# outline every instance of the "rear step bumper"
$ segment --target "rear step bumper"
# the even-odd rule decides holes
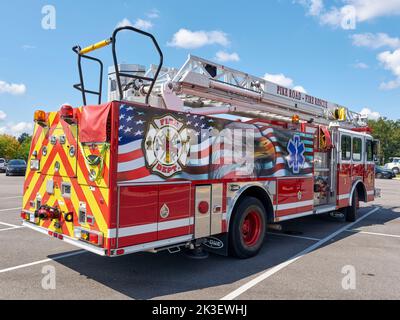
[[[83,242],[64,235],[63,236],[62,234],[63,238],[62,240],[70,244],[80,248],[88,251],[102,256],[106,256],[106,249],[98,248],[93,246],[89,244],[83,243]],[[44,234],[48,235],[49,230],[48,230],[44,228],[33,224],[29,222],[23,221],[22,225],[26,227]]]

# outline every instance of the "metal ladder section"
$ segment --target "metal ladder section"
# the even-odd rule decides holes
[[[312,122],[327,125],[337,122],[334,114],[337,109],[345,108],[346,120],[340,122],[340,127],[349,128],[366,126],[365,119],[359,114],[351,111],[340,105],[316,98],[310,95],[289,89],[263,79],[189,54],[188,59],[179,70],[172,68],[162,68],[154,86],[153,95],[162,97],[164,107],[168,109],[206,114],[235,114],[243,116],[266,118],[272,118],[280,120],[289,120],[295,114],[299,116],[302,121]],[[152,77],[157,70],[158,66],[152,65],[144,77]]]

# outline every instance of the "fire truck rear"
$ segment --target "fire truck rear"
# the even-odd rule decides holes
[[[268,225],[308,215],[338,212],[348,221],[356,221],[359,201],[370,202],[380,193],[375,188],[374,171],[378,145],[362,117],[344,107],[193,56],[179,69],[163,68],[163,55],[153,35],[131,27],[123,27],[115,30],[111,38],[83,49],[76,45],[80,83],[74,86],[82,93],[83,107],[74,108],[65,104],[56,112],[35,111],[35,126],[24,187],[22,218],[25,226],[101,255],[116,256],[142,251],[179,250],[184,248],[200,255],[203,249],[225,255],[230,254],[240,258],[252,257],[261,250]],[[116,49],[117,36],[122,31],[132,31],[149,38],[160,56],[160,62],[146,71],[141,65],[119,65]],[[114,64],[110,69],[108,102],[102,103],[103,63],[87,53],[112,45]],[[98,63],[100,71],[99,91],[87,90],[81,65],[87,62]],[[98,105],[87,105],[87,94],[98,96]]]

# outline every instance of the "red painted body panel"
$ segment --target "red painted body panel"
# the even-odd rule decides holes
[[[349,200],[348,198],[342,199],[340,201],[339,197],[342,195],[347,195],[351,192],[352,184],[352,166],[353,165],[345,163],[347,164],[338,164],[337,177],[337,206],[340,207],[344,207],[348,206]]]
[[[190,184],[174,184],[170,185],[159,185],[158,212],[158,214],[165,203],[169,209],[169,216],[166,218],[161,218],[160,214],[157,215],[159,223],[186,218],[188,218],[191,216],[190,211],[190,204],[191,194],[190,196],[191,189]],[[183,235],[186,235],[190,233],[190,226],[186,226],[178,229],[168,230],[161,231],[160,229],[158,232],[158,240],[160,240]]]
[[[119,227],[122,228],[153,223],[157,223],[158,211],[158,186],[134,186],[130,187],[121,187],[120,192],[120,206]],[[158,240],[155,237],[154,240]]]
[[[313,199],[314,195],[313,194],[313,178],[301,178],[299,179],[282,179],[278,180],[278,186],[277,190],[278,198],[278,209],[276,212],[276,216],[279,217],[299,214],[313,211],[314,205],[310,203]],[[288,208],[280,209],[280,206],[287,204],[295,204],[295,203],[299,204],[293,208]],[[309,202],[306,205],[305,202]]]

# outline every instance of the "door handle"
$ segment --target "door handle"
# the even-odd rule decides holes
[[[215,205],[213,208],[213,213],[221,213],[222,211],[222,206],[218,205]]]

